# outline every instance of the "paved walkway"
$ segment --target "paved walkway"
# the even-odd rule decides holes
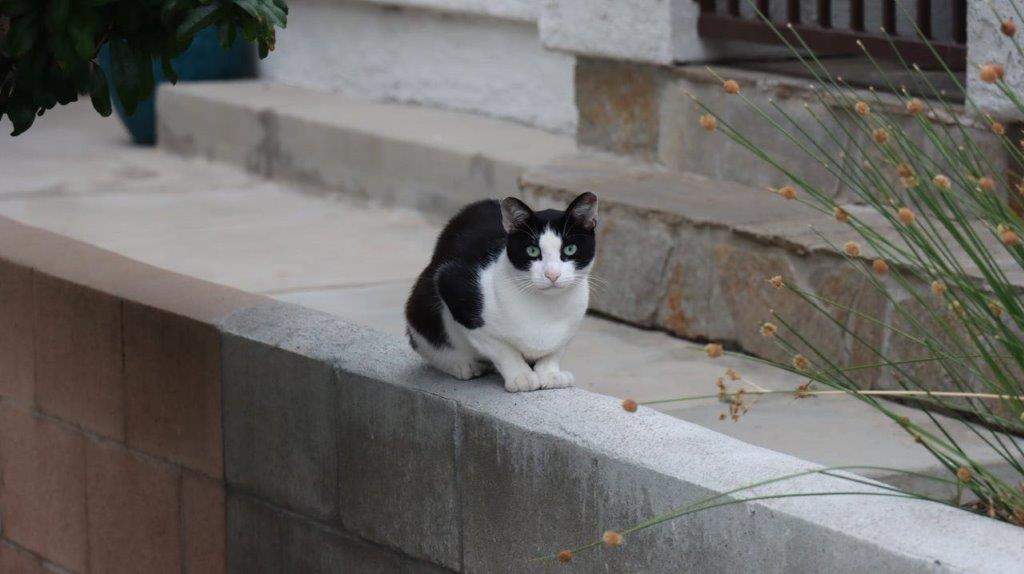
[[[0,134],[0,214],[58,232],[160,267],[318,309],[395,334],[404,331],[401,308],[413,278],[425,264],[441,223],[407,209],[384,208],[264,180],[227,166],[176,157],[157,150],[130,146],[117,120],[98,118],[86,104],[47,113],[29,133],[14,139]],[[796,400],[784,395],[763,398],[738,422],[718,420],[726,406],[714,399],[661,406],[666,412],[749,442],[825,464],[873,464],[920,470],[934,467],[933,459],[887,420],[855,401],[845,398]],[[715,382],[729,366],[757,385],[772,389],[792,389],[802,382],[783,372],[741,359],[708,360],[701,347],[669,336],[590,317],[566,356],[566,367],[576,373],[578,385],[594,391],[641,401],[716,393]],[[908,417],[924,419],[918,412],[905,408]]]

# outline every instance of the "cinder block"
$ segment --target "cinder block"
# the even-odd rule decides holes
[[[380,546],[369,544],[352,536],[291,515],[286,520],[283,553],[283,572],[298,574],[329,574],[349,572],[364,574],[439,574],[452,571],[430,563],[416,560]]]
[[[341,521],[345,528],[364,538],[392,547],[402,548],[409,555],[457,569],[460,562],[460,543],[455,444],[457,419],[456,403],[441,397],[348,373],[342,366],[338,398],[339,452],[339,501]]]
[[[223,452],[221,419],[220,334],[214,325],[179,316],[153,307],[127,302],[124,306],[124,345],[127,440],[129,446],[177,462],[215,478],[223,477]]]
[[[145,572],[155,574],[181,572],[181,556],[182,542],[180,534],[181,515],[179,504],[179,468],[129,452],[123,446],[86,440],[90,571],[114,574]]]
[[[183,471],[181,487],[182,521],[182,534],[185,546],[184,555],[184,573],[223,574],[226,569],[226,522],[225,489],[223,482],[213,480],[188,471]]]
[[[19,548],[6,541],[0,540],[0,572],[7,574],[43,574],[43,567],[41,561],[29,552]]]
[[[0,396],[31,404],[34,398],[34,340],[33,271],[29,268],[14,264],[0,259]]]
[[[281,506],[321,519],[337,518],[338,458],[337,430],[339,426],[337,407],[337,381],[331,365],[302,355],[237,336],[225,335],[222,341],[223,356],[225,472],[228,483],[233,487],[252,493]]]
[[[235,491],[229,491],[227,501],[227,571],[232,574],[278,574],[283,572],[283,516],[279,510]],[[312,552],[316,549],[307,549]]]
[[[35,298],[36,402],[43,411],[113,439],[124,440],[121,301],[116,297],[67,281],[35,272],[34,277]]]
[[[18,544],[64,567],[80,572],[87,570],[86,485],[85,454],[82,435],[47,418],[32,414],[5,401],[0,404],[0,504],[3,534]]]

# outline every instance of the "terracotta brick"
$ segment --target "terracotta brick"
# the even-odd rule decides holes
[[[181,573],[181,554],[179,488],[179,471],[176,467],[131,453],[120,445],[87,440],[86,450],[88,506],[88,532],[91,572],[111,574],[147,572],[152,574]]]
[[[24,402],[32,402],[34,394],[34,350],[33,283],[32,270],[0,259],[0,396]]]
[[[41,574],[43,571],[42,565],[39,559],[27,551],[18,548],[6,541],[0,541],[0,574]]]
[[[125,303],[125,344],[127,428],[128,444],[132,447],[179,462],[188,467],[218,478],[223,475],[220,372],[220,333],[214,326],[138,304]]]
[[[62,566],[78,571],[85,571],[87,551],[84,439],[81,434],[44,417],[32,414],[5,401],[0,406],[0,506],[3,510],[3,529],[5,537]]]
[[[124,431],[123,412],[123,380],[121,318],[121,301],[112,296],[37,272],[34,276],[35,293],[36,401],[40,409],[48,413],[114,439],[123,440]]]
[[[185,545],[185,573],[190,574],[223,574],[226,569],[226,545],[225,540],[226,518],[224,484],[184,470],[182,481],[182,528]]]

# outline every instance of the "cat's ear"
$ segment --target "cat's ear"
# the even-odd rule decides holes
[[[506,232],[510,233],[514,230],[523,226],[529,219],[533,212],[527,205],[520,200],[514,197],[508,197],[501,201],[501,207],[502,225]]]
[[[596,227],[598,211],[598,199],[596,195],[590,192],[584,192],[571,202],[566,211],[572,219],[573,219],[586,230],[592,230]]]

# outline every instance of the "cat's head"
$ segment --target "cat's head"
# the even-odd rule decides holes
[[[506,250],[509,261],[523,276],[523,283],[539,290],[552,291],[579,284],[586,281],[594,259],[596,248],[595,228],[597,224],[598,200],[594,193],[585,192],[572,201],[565,211],[553,210],[534,211],[521,201],[511,196],[501,202],[502,224],[508,235]]]

